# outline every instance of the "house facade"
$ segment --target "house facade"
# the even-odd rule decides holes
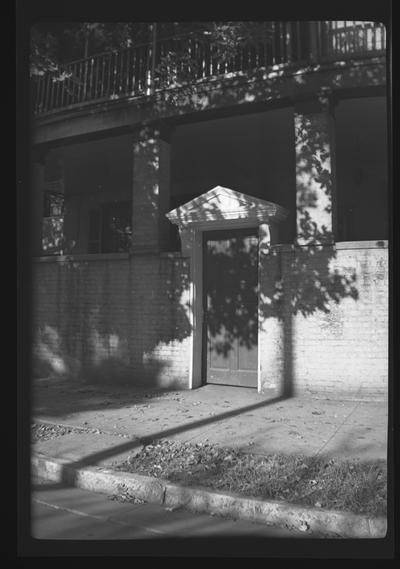
[[[236,55],[224,60],[216,56],[210,43],[194,34],[179,39],[180,50],[191,57],[171,60],[177,37],[96,56],[66,66],[62,82],[48,73],[36,85],[32,123],[32,159],[33,335],[32,368],[35,375],[64,375],[74,380],[191,389],[210,383],[249,387],[273,395],[308,394],[312,396],[386,398],[388,379],[388,146],[385,27],[377,22],[271,22],[264,41],[238,48]]]

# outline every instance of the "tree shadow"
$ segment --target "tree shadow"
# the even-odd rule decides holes
[[[207,242],[207,258],[206,287],[207,303],[205,315],[209,334],[212,339],[212,349],[226,358],[236,343],[249,349],[258,345],[258,320],[257,316],[258,304],[258,238],[242,237],[237,234],[228,241],[223,240],[222,236],[217,240]]]
[[[76,377],[80,382],[89,380],[107,394],[110,383],[122,382],[114,388],[122,395],[120,401],[112,400],[111,407],[124,407],[132,394],[135,402],[146,400],[141,387],[159,392],[161,379],[169,369],[170,361],[163,356],[163,347],[171,346],[186,353],[185,342],[192,332],[188,312],[189,269],[178,254],[157,264],[150,263],[152,273],[157,275],[154,281],[147,279],[146,291],[136,294],[149,266],[144,257],[130,258],[123,289],[114,279],[115,293],[111,294],[99,285],[104,276],[111,284],[116,265],[109,261],[105,273],[99,274],[72,254],[61,264],[57,264],[55,282],[41,282],[43,297],[54,298],[53,310],[41,315],[42,324],[36,346],[40,377],[52,373]],[[314,214],[318,207],[318,192],[305,185],[298,197],[298,233],[308,245],[270,246],[263,254],[263,266],[260,283],[226,295],[214,292],[211,301],[211,333],[217,338],[216,349],[228,357],[233,341],[250,348],[255,346],[262,328],[275,321],[282,329],[283,379],[279,397],[210,418],[183,424],[176,428],[156,431],[141,441],[130,441],[63,466],[60,482],[43,486],[57,488],[76,483],[78,478],[72,469],[95,465],[99,461],[137,448],[143,442],[176,435],[192,429],[207,427],[240,414],[284,400],[294,395],[294,320],[299,315],[308,318],[318,313],[327,314],[345,299],[358,300],[357,273],[332,268],[336,257],[331,228],[316,222]],[[250,110],[260,104],[286,101],[325,89],[338,91],[368,86],[372,90],[385,84],[385,67],[379,64],[352,66],[305,64],[300,73],[295,68],[248,70],[245,77],[218,79],[196,85],[186,85],[158,92],[147,100],[152,106],[148,117],[159,128],[180,116],[188,118],[223,108]],[[142,199],[134,203],[133,218],[134,240],[141,241],[142,253],[164,244],[139,237],[146,217],[164,236],[168,223],[163,216],[170,208],[166,195],[156,181],[160,166],[158,145],[152,128],[144,130],[138,139],[138,149],[144,158],[136,183],[143,185]],[[330,157],[325,148],[325,133],[315,128],[313,139],[308,138],[301,150],[301,168],[296,175],[311,175],[327,197],[332,197],[332,179],[326,164]],[[90,392],[78,392],[71,411],[79,411],[105,408]],[[234,246],[243,266],[253,267],[256,253],[247,251],[245,242],[238,240]],[[166,391],[182,388],[176,371],[162,389]],[[229,270],[230,259],[220,251],[214,260]],[[343,441],[337,448],[338,454],[349,450],[350,442]],[[251,301],[257,301],[259,316],[254,321]],[[57,413],[66,412],[61,392]],[[148,334],[151,322],[157,322],[157,334]],[[133,336],[129,326],[131,321],[142,334]],[[125,101],[127,106],[138,106],[138,98]],[[310,129],[303,118],[300,128]],[[324,213],[331,215],[330,206],[324,206]],[[243,293],[249,303],[243,307],[242,299]],[[122,320],[116,317],[117,312],[124,314]],[[174,270],[175,261],[181,266]]]
[[[187,260],[177,257],[160,259],[155,255],[141,255],[123,259],[98,262],[94,261],[87,262],[71,256],[63,262],[52,263],[45,268],[52,276],[53,281],[45,278],[35,284],[39,289],[35,294],[37,303],[43,302],[47,304],[47,314],[36,334],[32,357],[33,377],[54,376],[68,378],[81,384],[89,383],[101,385],[134,383],[140,387],[182,388],[178,365],[175,370],[168,352],[188,349],[184,343],[190,332],[186,301],[189,284]],[[143,273],[148,274],[148,280],[143,284]],[[153,322],[154,328],[149,330],[149,322]]]
[[[210,111],[214,109],[261,104],[262,102],[277,103],[303,97],[312,94],[317,95],[325,93],[329,95],[342,89],[375,88],[386,84],[386,75],[384,58],[367,58],[366,63],[360,64],[354,60],[343,62],[327,62],[313,63],[309,61],[295,65],[287,64],[274,67],[250,68],[244,74],[222,77],[210,77],[207,81],[193,82],[188,75],[186,80],[168,89],[161,89],[149,98],[153,111],[153,121],[159,117],[177,117],[198,112]],[[127,104],[136,104],[133,100]]]
[[[259,347],[259,335],[268,330],[270,320],[277,321],[281,330],[283,368],[280,392],[288,396],[293,395],[293,321],[299,315],[308,318],[317,313],[329,314],[334,306],[346,299],[358,300],[357,275],[355,270],[345,271],[335,267],[336,251],[333,241],[333,229],[320,224],[318,213],[332,215],[332,174],[325,166],[330,157],[330,151],[326,147],[326,134],[315,128],[311,133],[311,142],[301,146],[301,175],[310,177],[316,189],[310,193],[309,186],[298,184],[299,205],[297,211],[297,240],[305,245],[271,245],[234,231],[228,235],[223,231],[215,231],[204,245],[206,253],[204,266],[206,288],[203,309],[209,343],[216,354],[228,360],[230,352],[238,345],[250,349]],[[176,214],[180,227],[194,220],[193,207],[203,208],[202,198],[192,200],[189,212],[178,209]],[[216,203],[209,201],[201,212],[201,218],[216,221],[225,219]],[[326,196],[328,203],[321,208],[320,203]],[[244,230],[245,234],[253,232],[258,229]]]
[[[74,485],[77,480],[78,474],[75,469],[94,466],[100,461],[112,458],[113,456],[140,448],[145,444],[149,444],[153,441],[164,438],[168,438],[193,429],[202,428],[234,417],[244,413],[271,405],[284,399],[281,397],[265,400],[229,411],[214,416],[193,421],[174,427],[157,431],[143,437],[133,440],[87,455],[79,460],[71,461],[62,465],[59,481],[45,486],[45,488],[58,488],[64,485]]]
[[[137,54],[133,45],[131,55],[124,50],[118,61],[118,50],[113,49],[101,55],[97,62],[102,61],[103,72],[94,74],[95,56],[72,65],[61,65],[43,77],[38,73],[32,75],[32,105],[38,113],[62,107],[67,102],[71,105],[105,99],[116,100],[134,96],[145,96],[155,92],[168,91],[170,100],[179,102],[176,97],[178,87],[185,90],[190,98],[192,94],[191,86],[195,81],[199,82],[234,74],[251,74],[268,69],[280,70],[281,66],[292,67],[318,62],[325,63],[333,59],[344,63],[367,56],[372,57],[384,52],[384,30],[382,25],[371,22],[361,26],[354,21],[350,27],[341,29],[333,27],[331,22],[274,22],[265,21],[261,22],[211,22],[197,23],[197,31],[164,39],[162,32],[153,54],[154,59],[150,68],[150,52],[153,48],[148,44],[139,46]],[[367,33],[373,36],[374,50],[367,39]],[[103,91],[108,76],[108,91]],[[91,74],[87,75],[87,66],[91,67]],[[80,76],[74,76],[80,67]],[[43,91],[47,82],[47,94]],[[110,80],[114,87],[110,89]],[[355,34],[362,35],[356,39]]]
[[[306,245],[293,245],[286,250],[280,246],[259,245],[258,240],[236,234],[227,247],[222,246],[223,240],[219,239],[208,245],[207,290],[205,317],[215,352],[226,359],[236,343],[249,350],[258,346],[258,339],[270,319],[280,322],[282,330],[284,373],[281,390],[287,395],[293,394],[292,343],[293,318],[298,314],[308,317],[318,312],[329,313],[332,306],[347,298],[358,299],[355,270],[350,274],[330,268],[336,256],[333,240],[333,228],[319,221],[332,218],[332,173],[329,168],[331,155],[326,132],[317,122],[311,125],[306,115],[302,115],[297,127],[298,168],[295,175],[306,183],[297,183],[297,241]],[[36,353],[42,365],[40,372],[45,370],[75,375],[88,382],[101,383],[134,381],[138,385],[163,388],[162,375],[168,375],[169,359],[160,357],[164,346],[182,346],[192,332],[189,315],[191,307],[189,301],[190,269],[184,254],[159,259],[150,249],[159,243],[149,244],[148,255],[133,255],[129,259],[102,262],[100,276],[96,263],[83,262],[71,255],[53,266],[57,273],[58,288],[48,294],[56,294],[58,306],[54,321],[48,321],[39,332]],[[140,234],[143,223],[153,222],[155,237],[159,236],[159,224],[167,205],[159,203],[162,192],[158,182],[160,159],[156,141],[146,128],[138,145],[142,154],[134,178],[143,188],[140,201],[134,204],[134,230]],[[217,203],[203,203],[197,198],[202,217],[215,221],[225,219]],[[176,373],[167,380],[167,388],[174,389],[183,386]],[[179,225],[183,227],[189,220],[189,215],[178,213]],[[144,332],[139,336],[133,329],[132,323]],[[144,288],[143,275],[150,275]],[[253,213],[250,202],[248,214]],[[47,288],[44,281],[39,286]]]
[[[116,445],[98,452],[89,454],[78,460],[68,462],[61,465],[56,481],[50,481],[36,486],[33,480],[32,489],[55,490],[79,484],[80,476],[76,469],[95,467],[99,462],[125,452],[131,452],[147,444],[153,444],[158,440],[170,438],[193,429],[203,428],[244,414],[250,411],[263,408],[285,401],[284,396],[240,407],[231,411],[220,413],[216,416],[194,421],[168,429],[155,431],[145,437]],[[375,459],[365,458],[354,459],[354,449],[349,439],[341,439],[337,436],[338,442],[334,447],[330,446],[328,453],[321,448],[313,455],[305,456],[300,453],[296,454],[296,467],[291,469],[290,473],[285,471],[285,478],[297,480],[298,485],[306,485],[308,480],[315,484],[315,473],[312,466],[318,463],[320,468],[321,460],[326,462],[326,468],[335,461],[338,469],[343,468],[340,475],[348,477],[352,468],[359,466],[364,469],[365,474],[364,487],[357,490],[358,500],[360,491],[367,492],[373,490],[377,475],[386,477],[386,460],[379,458]],[[206,470],[201,472],[195,470],[192,483],[192,476],[179,475],[180,471],[175,472],[175,480],[179,483],[183,481],[183,485],[208,486],[207,480],[214,481],[216,472]],[[361,449],[366,458],[371,444],[357,445],[358,455]],[[225,464],[224,471],[229,479],[229,468]],[[337,482],[333,478],[331,481],[337,490]],[[264,492],[267,490],[267,485],[260,484]],[[353,429],[354,435],[357,435],[357,427]],[[346,466],[347,460],[354,466]],[[265,452],[265,457],[272,453]],[[367,499],[372,499],[371,492]],[[386,508],[382,501],[381,507]],[[284,447],[281,452],[285,453]],[[292,501],[296,503],[296,499]]]
[[[192,333],[188,310],[189,271],[183,256],[177,255],[151,266],[157,276],[140,295],[133,294],[146,272],[149,262],[138,254],[130,258],[126,289],[113,295],[98,286],[100,301],[93,298],[90,288],[98,277],[91,273],[86,264],[71,256],[57,267],[57,293],[48,285],[48,294],[61,294],[68,300],[66,309],[60,301],[53,315],[42,327],[38,342],[40,358],[45,370],[55,372],[82,369],[81,377],[96,381],[143,381],[143,385],[157,386],[160,378],[170,365],[168,359],[161,356],[163,346],[176,345],[179,350]],[[332,268],[337,255],[333,242],[334,228],[324,222],[334,213],[335,195],[331,162],[332,156],[325,126],[303,114],[296,124],[297,180],[297,244],[288,246],[272,245],[262,252],[262,278],[258,284],[248,283],[239,291],[212,292],[210,304],[210,331],[216,340],[216,350],[227,356],[234,340],[249,348],[255,346],[262,328],[270,321],[278,322],[282,331],[283,367],[283,393],[287,396],[293,394],[293,322],[297,314],[307,318],[319,312],[327,314],[345,299],[358,300],[357,273]],[[133,177],[143,190],[133,205],[133,241],[139,244],[137,253],[154,255],[169,227],[164,215],[171,206],[159,176],[162,168],[158,134],[181,116],[192,117],[223,107],[229,110],[243,106],[249,109],[260,103],[300,98],[313,93],[316,99],[330,97],[336,91],[363,87],[373,89],[385,84],[385,68],[381,59],[339,61],[340,49],[335,62],[306,63],[272,68],[268,59],[263,67],[247,69],[243,77],[215,77],[206,82],[193,83],[192,62],[183,60],[178,85],[172,75],[167,80],[175,81],[174,88],[169,84],[145,99],[149,105],[149,125],[138,129],[134,151],[141,157]],[[254,267],[256,253],[246,251],[246,242],[238,240],[234,246],[236,256],[245,269]],[[230,257],[221,252],[212,255],[216,264],[229,271]],[[143,237],[143,228],[149,219],[157,237]],[[137,329],[144,330],[140,337],[133,337],[128,321],[134,321]],[[111,261],[98,282],[104,277],[110,279],[114,270]],[[114,316],[115,308],[126,313],[121,325]],[[153,322],[162,323],[153,336],[148,331]],[[169,386],[174,389],[182,385],[175,375]],[[127,106],[141,106],[139,99],[126,100]],[[118,295],[129,299],[123,308],[118,302]],[[253,304],[258,306],[258,319],[253,318]],[[76,333],[76,321],[81,318],[80,331]],[[210,210],[210,217],[215,218],[218,212]]]

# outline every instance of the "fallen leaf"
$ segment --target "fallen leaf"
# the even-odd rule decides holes
[[[302,521],[299,526],[299,530],[304,532],[309,530],[310,529],[310,525],[305,521]]]

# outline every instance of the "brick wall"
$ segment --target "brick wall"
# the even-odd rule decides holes
[[[388,376],[388,249],[366,242],[338,244],[336,250],[328,247],[319,250],[303,249],[287,249],[279,252],[272,260],[264,261],[261,273],[261,290],[266,296],[260,341],[261,347],[261,379],[264,390],[281,391],[329,396],[386,397]],[[268,303],[274,292],[277,300]],[[279,282],[282,293],[275,286],[275,282]]]
[[[185,309],[180,303],[187,287],[188,262],[176,255],[116,256],[104,256],[78,257],[69,261],[59,259],[37,260],[34,264],[33,294],[34,364],[35,375],[60,374],[85,381],[151,383],[164,387],[187,387],[188,369],[188,337],[190,330]]]
[[[33,310],[35,375],[61,374],[84,381],[145,383],[164,387],[187,388],[190,356],[190,329],[187,312],[188,260],[174,254],[148,255],[136,255],[76,257],[71,262],[58,259],[37,260],[34,265]],[[364,242],[337,245],[337,249],[326,247],[319,250],[285,248],[263,258],[260,264],[261,301],[260,306],[261,317],[260,348],[261,382],[263,391],[309,394],[315,396],[385,398],[387,393],[388,351],[388,249]]]

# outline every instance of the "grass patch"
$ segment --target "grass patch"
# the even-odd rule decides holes
[[[52,439],[72,433],[88,433],[101,434],[101,431],[98,429],[87,428],[76,426],[77,427],[72,427],[57,424],[43,423],[33,423],[31,426],[31,442],[35,443],[39,441],[48,440]]]
[[[264,499],[282,500],[301,505],[349,511],[356,513],[378,516],[386,514],[387,489],[387,469],[385,461],[364,462],[337,458],[311,457],[296,455],[273,454],[265,456],[245,453],[240,450],[201,443],[195,444],[163,440],[146,445],[141,452],[115,467],[116,470],[140,473],[151,476],[162,478],[185,485],[209,487],[215,490],[223,490]]]
[[[54,438],[60,436],[74,432],[72,428],[54,424],[49,424],[35,423],[31,425],[31,440],[33,443],[42,440],[49,440]]]

